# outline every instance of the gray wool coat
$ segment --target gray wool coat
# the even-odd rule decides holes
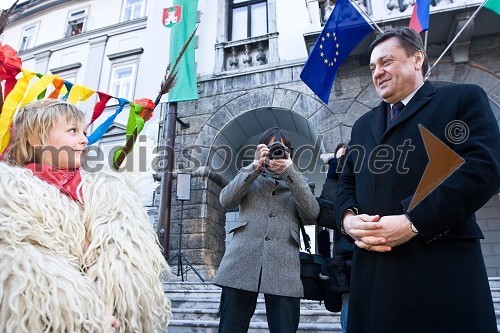
[[[216,285],[229,287],[249,291],[291,297],[303,297],[303,289],[300,277],[300,263],[299,259],[300,235],[299,221],[315,221],[319,213],[319,206],[303,175],[295,169],[293,165],[284,171],[281,179],[277,180],[271,177],[258,173],[250,165],[241,169],[235,178],[220,192],[220,203],[226,208],[231,209],[240,205],[239,218],[238,224],[229,231],[233,236],[227,247],[214,281]],[[261,274],[260,285],[258,281]]]

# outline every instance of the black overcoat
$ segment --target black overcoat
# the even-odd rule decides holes
[[[335,216],[339,222],[346,209],[352,206],[358,207],[360,213],[386,215],[407,214],[420,233],[412,240],[385,253],[372,252],[355,247],[349,306],[348,332],[392,333],[497,332],[494,309],[479,241],[483,236],[474,215],[498,190],[500,183],[500,139],[498,127],[484,91],[476,85],[450,85],[438,87],[427,81],[409,102],[391,126],[387,125],[387,104],[383,102],[363,116],[354,124],[347,154],[345,167],[338,183]],[[436,180],[437,187],[412,209],[408,210],[410,203],[429,161],[426,148],[421,134],[422,126],[464,159],[465,163],[449,176]]]

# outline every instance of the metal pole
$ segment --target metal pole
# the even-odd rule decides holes
[[[432,70],[437,64],[456,40],[460,37],[463,30],[467,27],[477,14],[479,11],[485,4],[488,0],[485,0],[477,9],[472,15],[469,19],[464,25],[454,38],[445,49],[439,57],[435,62],[429,69],[426,74],[424,79],[428,79]]]
[[[183,222],[183,208],[184,200],[182,200],[181,203],[181,209],[179,225],[179,229],[178,250],[178,276],[180,271],[180,273],[182,282],[184,282],[184,274],[182,264],[182,242]]]
[[[168,103],[168,110],[166,116],[166,123],[165,127],[166,135],[166,140],[160,148],[163,152],[163,159],[167,157],[166,165],[161,166],[162,177],[161,182],[161,193],[159,209],[159,223],[160,225],[159,238],[164,251],[164,257],[168,259],[169,255],[170,222],[171,208],[171,198],[174,160],[175,132],[177,112],[177,102]]]
[[[355,2],[357,1],[351,1],[349,0],[358,10],[361,14],[362,15],[370,21],[372,25],[372,27],[376,27],[375,28],[379,33],[383,33],[383,31],[373,20],[368,14],[364,12],[362,8]]]
[[[424,52],[426,52],[427,45],[428,35],[428,31],[427,29],[424,33]]]

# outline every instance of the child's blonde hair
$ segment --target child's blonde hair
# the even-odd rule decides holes
[[[84,123],[84,113],[75,106],[66,102],[52,99],[44,99],[29,104],[24,107],[16,114],[13,126],[14,128],[10,146],[5,155],[5,160],[12,165],[24,165],[29,163],[36,162],[36,149],[30,142],[36,142],[38,146],[44,147],[50,131],[62,118],[69,122]]]

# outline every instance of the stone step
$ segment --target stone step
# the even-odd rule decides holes
[[[177,320],[173,319],[170,322],[167,332],[172,333],[217,333],[219,324],[218,320],[200,320],[194,322],[190,320]],[[339,323],[300,323],[297,333],[326,332],[342,332],[341,327]],[[251,322],[248,333],[269,333],[267,322]]]
[[[177,281],[167,281],[169,282],[164,282],[164,286],[165,290],[221,290],[221,288],[217,286],[210,282],[197,282],[183,281],[185,282]]]
[[[201,332],[206,333],[217,332],[219,320],[217,313],[220,301],[221,288],[208,282],[194,281],[183,281],[179,280],[165,283],[165,290],[172,303],[172,317],[167,333],[194,333]],[[325,332],[341,332],[340,319],[340,313],[332,313],[326,310],[323,304],[317,301],[301,300],[301,315],[298,333]],[[250,324],[249,333],[268,333],[267,320],[265,309],[265,302],[263,294],[259,294],[256,310]],[[497,320],[500,324],[500,278],[491,278],[489,279]]]
[[[489,277],[488,280],[489,280],[490,288],[500,288],[500,277]]]
[[[172,296],[167,293],[169,298],[172,303],[172,308],[176,308],[201,309],[218,309],[220,301],[220,298],[206,297],[194,297],[176,296]],[[325,310],[324,304],[317,301],[301,300],[301,310]],[[257,305],[256,309],[265,309],[265,301],[263,296],[260,294],[257,300]]]
[[[496,287],[492,288],[490,286],[492,297],[495,298],[500,298],[500,287]]]
[[[493,297],[493,300],[495,311],[498,311],[496,310],[500,311],[500,297]]]
[[[187,297],[198,298],[202,297],[209,298],[213,298],[220,299],[221,290],[209,289],[175,289],[169,290],[171,289],[166,289],[165,291],[168,296],[171,297]]]
[[[172,319],[179,320],[193,320],[191,321],[200,320],[207,321],[214,320],[218,321],[220,319],[217,316],[218,309],[180,309],[172,308]],[[314,322],[321,323],[340,323],[340,314],[328,312],[327,310],[309,310],[301,310],[300,315],[300,323],[310,323]],[[266,312],[265,310],[256,310],[251,320],[253,322],[267,322]]]
[[[169,298],[172,302],[176,302],[185,303],[189,301],[198,302],[219,302],[221,292],[220,288],[218,289],[172,289],[167,288],[165,292]],[[303,308],[310,309],[324,309],[324,305],[318,301],[301,300],[301,304]],[[264,302],[264,295],[260,292],[258,298],[258,303]]]

